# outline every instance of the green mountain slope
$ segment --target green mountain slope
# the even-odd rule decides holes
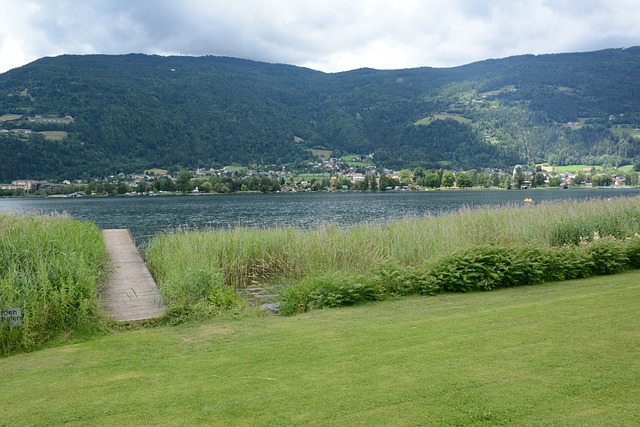
[[[0,175],[0,181],[27,177],[38,178],[96,176],[153,167],[211,167],[225,164],[264,165],[309,161],[312,148],[324,148],[339,153],[374,153],[375,162],[388,167],[506,167],[514,164],[547,161],[553,163],[621,164],[639,161],[640,143],[636,130],[640,125],[640,47],[586,53],[512,57],[445,69],[424,68],[382,71],[365,69],[329,74],[298,67],[219,57],[165,57],[141,55],[100,55],[47,57],[0,75]]]

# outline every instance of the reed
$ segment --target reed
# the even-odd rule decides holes
[[[204,298],[222,289],[293,282],[320,275],[341,274],[366,275],[380,266],[389,263],[409,267],[421,267],[426,263],[458,251],[482,245],[514,245],[536,248],[542,248],[574,244],[590,240],[595,236],[612,236],[618,239],[628,237],[640,232],[640,197],[606,200],[570,201],[527,206],[486,207],[477,209],[464,208],[455,214],[404,219],[391,222],[343,227],[336,225],[325,225],[309,230],[281,227],[262,229],[237,228],[221,230],[191,231],[178,230],[169,234],[157,236],[149,243],[146,253],[148,264],[169,304],[179,305]]]
[[[100,311],[97,290],[106,258],[105,248],[100,231],[93,223],[73,220],[63,215],[40,216],[36,215],[20,216],[0,214],[0,309],[19,307],[22,313],[22,327],[11,326],[8,322],[0,322],[0,354],[5,355],[19,351],[29,351],[39,347],[49,340],[64,335],[82,334],[96,330]]]

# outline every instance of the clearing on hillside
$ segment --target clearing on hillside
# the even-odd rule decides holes
[[[61,141],[65,139],[68,135],[69,134],[65,131],[40,131],[42,132],[38,132],[43,135],[45,139],[52,141]]]
[[[456,121],[460,123],[470,123],[473,121],[458,114],[440,113],[430,116],[426,117],[415,122],[414,125],[421,125],[425,126],[429,125],[435,121],[451,119]]]
[[[23,116],[16,114],[3,114],[5,115],[0,115],[0,122],[11,121],[20,119]]]
[[[331,157],[332,152],[331,150],[311,149],[310,150],[313,156],[317,157],[322,160],[329,160]]]

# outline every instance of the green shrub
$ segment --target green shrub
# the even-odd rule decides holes
[[[321,284],[321,280],[316,277],[301,280],[287,286],[283,287],[279,296],[281,315],[290,316],[308,311],[310,309],[311,295]]]
[[[386,262],[373,273],[373,279],[386,294],[393,296],[404,296],[418,293],[419,289],[415,279],[415,269],[392,262]]]
[[[611,238],[607,238],[559,248],[525,248],[517,246],[481,246],[456,252],[432,264],[430,273],[436,285],[446,292],[464,292],[482,290],[488,290],[505,287],[540,284],[544,282],[576,279],[597,275],[617,274],[632,266],[629,256],[633,257],[635,263],[639,261],[640,244],[635,240],[622,241]]]
[[[627,258],[629,267],[636,269],[640,268],[640,235],[637,235],[632,238],[627,239],[625,247],[625,257]]]
[[[615,240],[614,238],[606,238],[593,241],[584,248],[591,262],[591,275],[606,275],[615,274],[623,271],[628,268],[629,260],[626,255],[624,245],[624,241]]]
[[[388,262],[374,272],[372,280],[375,281],[385,294],[392,296],[403,296],[415,294],[430,295],[435,295],[441,291],[440,287],[426,269],[409,266],[402,266],[396,263]]]
[[[384,299],[383,289],[374,281],[360,275],[352,275],[344,273],[333,273],[306,278],[294,285],[284,288],[280,297],[281,306],[280,310],[283,315],[293,315],[313,309],[347,306],[367,301],[376,301]]]
[[[577,250],[577,246],[564,246],[557,248],[551,248],[547,249],[548,255],[542,261],[542,270],[544,273],[543,282],[562,281],[590,277],[593,266],[593,261],[588,257],[584,251]]]
[[[543,262],[545,255],[541,249],[527,249],[515,246],[493,246],[485,245],[456,252],[435,263],[432,267],[430,275],[434,277],[436,284],[446,292],[464,292],[480,290],[489,290],[498,288],[541,283],[544,279]]]
[[[359,275],[347,275],[337,273],[322,277],[322,283],[310,296],[310,307],[313,308],[337,307],[353,305],[361,302],[382,300],[384,297],[382,290],[375,282]]]

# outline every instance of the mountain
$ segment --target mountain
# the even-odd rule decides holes
[[[68,55],[42,59],[0,75],[0,181],[23,178],[74,178],[106,175],[155,167],[214,167],[228,164],[257,165],[283,164],[302,165],[313,157],[312,149],[325,149],[337,154],[372,154],[377,164],[393,168],[420,166],[466,168],[501,167],[545,161],[554,164],[627,164],[640,162],[640,47],[583,53],[520,56],[488,60],[453,68],[423,68],[396,70],[362,69],[339,73],[324,73],[305,68],[222,57],[167,57],[143,55]]]

